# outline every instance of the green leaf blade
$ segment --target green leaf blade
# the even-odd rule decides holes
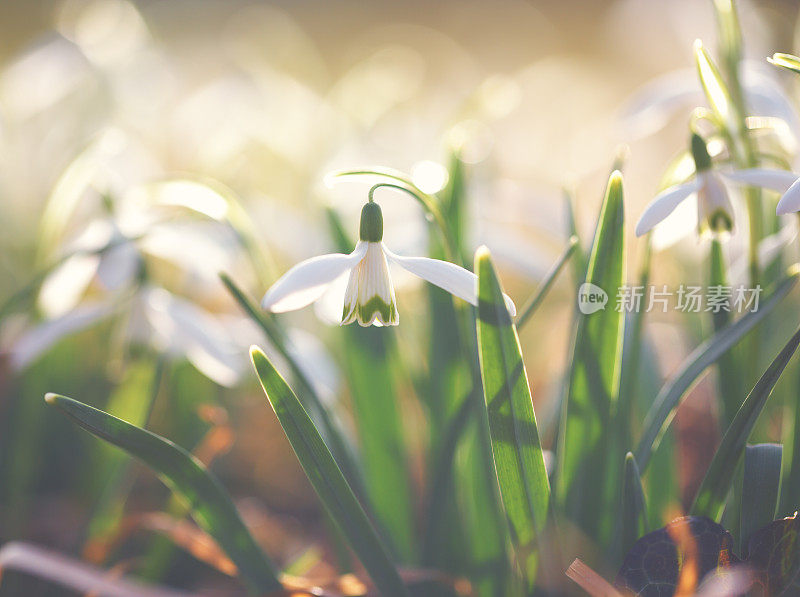
[[[776,514],[780,492],[782,457],[782,444],[758,444],[745,446],[744,465],[744,476],[742,488],[740,523],[741,546],[747,546],[754,533],[774,520]]]
[[[776,383],[800,343],[800,330],[798,330],[781,351],[758,381],[742,405],[724,436],[699,489],[691,510],[692,514],[706,516],[718,521],[722,514],[726,497],[738,463],[741,458],[746,442]]]
[[[643,429],[635,454],[640,471],[645,471],[652,455],[675,414],[678,404],[702,373],[715,362],[759,323],[768,316],[795,285],[799,276],[795,271],[781,282],[771,296],[761,304],[758,310],[747,313],[733,324],[719,332],[695,349],[685,360],[678,372],[662,387],[645,419]]]
[[[550,502],[550,489],[531,395],[516,329],[506,308],[501,287],[487,250],[480,248],[476,254],[479,305],[477,324],[480,364],[495,466],[502,499],[512,532],[512,541],[532,585],[536,562],[531,556],[548,522]]]
[[[701,84],[709,104],[721,123],[728,127],[731,132],[736,130],[735,116],[730,93],[718,68],[701,42],[697,40],[694,47],[696,65]]]
[[[151,467],[169,488],[192,508],[192,515],[201,527],[212,536],[236,565],[241,576],[253,590],[261,592],[282,590],[275,567],[250,534],[240,517],[232,500],[214,475],[198,460],[184,449],[168,440],[73,399],[55,394],[47,394],[45,399],[48,404],[57,408],[81,427],[98,437],[122,449]]]
[[[647,532],[647,521],[645,499],[640,474],[633,454],[628,452],[625,459],[622,493],[621,524],[621,549],[623,554],[627,553],[636,541]]]
[[[250,352],[252,361],[261,384],[273,409],[309,480],[323,504],[346,538],[366,569],[380,593],[388,596],[407,597],[408,593],[395,567],[390,560],[388,550],[380,539],[311,419],[294,393],[261,350],[253,346]]]
[[[410,492],[410,476],[406,459],[403,421],[398,403],[399,399],[395,381],[396,355],[390,330],[373,327],[367,328],[349,326],[343,331],[346,369],[359,437],[360,456],[364,471],[365,485],[381,529],[386,531],[386,539],[406,562],[412,561],[416,542],[414,531],[414,513]]]
[[[559,466],[557,486],[559,501],[570,516],[589,536],[610,539],[612,514],[616,509],[625,447],[617,445],[615,434],[607,432],[613,428],[618,404],[624,323],[623,313],[608,304],[602,311],[579,315],[568,393],[563,410],[563,419],[558,452]],[[622,175],[616,171],[609,178],[591,251],[585,280],[613,297],[623,284],[624,268],[624,217]]]

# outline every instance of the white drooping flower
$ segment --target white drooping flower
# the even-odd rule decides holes
[[[638,222],[635,231],[637,236],[642,236],[665,219],[684,201],[694,196],[697,200],[698,226],[700,234],[723,234],[731,231],[734,223],[733,208],[723,180],[740,185],[761,187],[778,191],[785,190],[796,177],[789,171],[757,168],[728,171],[712,169],[712,161],[704,141],[698,134],[691,134],[691,149],[695,164],[695,177],[687,182],[670,187],[661,192],[647,207]]]
[[[300,309],[318,300],[337,286],[337,281],[346,276],[348,280],[341,307],[341,325],[357,322],[363,326],[375,325],[382,326],[398,325],[399,321],[394,289],[389,271],[389,262],[395,263],[411,273],[474,305],[478,304],[476,275],[461,267],[446,261],[421,257],[404,257],[391,252],[383,242],[383,217],[379,205],[371,201],[364,205],[361,213],[360,238],[351,254],[329,254],[315,257],[297,264],[285,274],[267,291],[262,300],[262,309],[277,313]],[[512,315],[516,313],[514,303],[506,296],[506,305]]]

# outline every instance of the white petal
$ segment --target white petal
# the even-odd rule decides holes
[[[795,212],[800,211],[800,178],[794,182],[779,200],[776,211],[777,215],[784,215]]]
[[[366,254],[361,261],[350,273],[344,301],[341,323],[345,325],[357,321],[362,326],[376,325],[381,326],[393,326],[399,324],[394,290],[382,244],[377,242],[369,242]]]
[[[661,193],[649,204],[640,218],[637,224],[635,232],[637,236],[642,236],[663,220],[676,209],[678,205],[693,193],[699,189],[700,183],[696,179],[690,182],[674,186],[667,189]]]
[[[341,275],[354,267],[363,258],[367,250],[367,243],[360,241],[351,254],[330,254],[311,258],[296,265],[285,274],[267,291],[262,300],[261,307],[274,312],[284,312],[299,309],[308,305],[321,297],[330,283]]]
[[[698,174],[698,178],[700,182],[700,187],[698,191],[698,220],[701,233],[707,232],[706,228],[712,223],[711,220],[720,212],[726,215],[732,226],[734,218],[734,210],[729,197],[727,189],[719,177],[712,170]]]
[[[98,255],[79,254],[70,257],[46,277],[40,289],[37,304],[47,318],[53,318],[61,316],[74,309],[84,295],[96,273],[100,260]]]
[[[112,305],[108,303],[95,303],[82,305],[60,317],[45,321],[25,333],[10,346],[10,364],[16,370],[22,370],[66,336],[87,328],[112,313]]]
[[[651,231],[651,240],[654,251],[658,252],[663,251],[677,244],[688,237],[692,236],[697,230],[698,225],[697,214],[697,195],[693,194],[679,204],[677,208]]]
[[[728,180],[741,184],[765,188],[783,193],[798,179],[798,175],[786,170],[754,168],[727,172],[720,171],[719,174]]]
[[[245,353],[231,335],[231,325],[226,325],[215,316],[186,299],[176,296],[161,288],[154,288],[146,290],[143,294],[146,318],[152,329],[153,335],[150,340],[156,342],[159,348],[172,354],[186,359],[208,378],[222,386],[232,386],[237,382],[246,365]]]
[[[135,245],[129,241],[123,241],[104,252],[101,257],[97,273],[99,281],[109,291],[119,290],[132,282],[140,266],[140,255]]]
[[[328,285],[324,293],[314,304],[314,309],[316,316],[325,323],[331,325],[340,325],[343,311],[345,293],[348,286],[350,272],[346,271]]]
[[[477,287],[477,275],[461,267],[446,261],[421,257],[402,257],[391,252],[384,246],[384,250],[389,259],[415,275],[437,286],[475,306],[478,306]],[[504,295],[507,308],[512,316],[516,315],[516,308],[510,297]]]

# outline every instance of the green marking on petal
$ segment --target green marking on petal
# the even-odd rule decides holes
[[[701,235],[726,235],[732,231],[733,227],[733,220],[730,214],[723,209],[717,209],[708,216],[700,225],[700,229]]]
[[[353,305],[344,305],[342,324],[345,325],[357,320],[361,326],[366,326],[371,325],[376,319],[385,326],[397,325],[399,321],[397,310],[394,302],[386,303],[380,296],[374,296],[365,303]]]
[[[350,303],[351,304],[345,303],[343,309],[341,325],[346,325],[352,323],[355,319],[355,308],[354,304]]]

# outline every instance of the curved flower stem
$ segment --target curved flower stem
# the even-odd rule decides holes
[[[347,170],[330,173],[326,178],[329,184],[335,179],[352,176],[381,176],[397,182],[395,183],[378,183],[372,186],[369,192],[369,200],[372,201],[375,190],[381,187],[389,187],[404,191],[417,200],[431,219],[435,222],[441,233],[444,241],[444,249],[448,260],[453,261],[458,252],[456,244],[451,231],[439,207],[439,201],[435,196],[423,191],[401,172],[390,169],[361,169],[357,170]]]
[[[716,132],[724,131],[724,127],[720,123],[714,112],[705,108],[699,107],[694,109],[690,117],[690,130],[695,133],[705,136],[699,128],[699,123],[704,121],[709,123],[713,127]]]
[[[422,193],[418,193],[416,189],[404,185],[393,183],[384,182],[373,185],[370,189],[368,195],[369,202],[373,201],[374,192],[379,188],[384,187],[392,188],[403,191],[417,199],[427,213],[437,225],[443,237],[444,242],[444,246],[448,261],[453,261],[456,252],[456,247],[449,228],[435,198],[432,196]]]

